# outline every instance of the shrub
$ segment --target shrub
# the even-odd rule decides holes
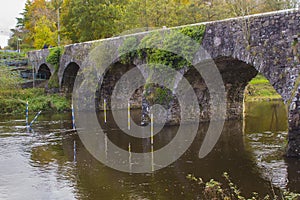
[[[59,88],[59,82],[58,73],[60,60],[61,56],[63,53],[63,48],[61,47],[53,47],[55,48],[51,48],[48,57],[47,56],[46,61],[52,65],[54,65],[55,70],[53,74],[50,78],[48,82],[48,85],[49,89],[55,88]]]

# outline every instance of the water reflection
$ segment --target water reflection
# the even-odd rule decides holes
[[[287,115],[287,111],[285,105],[280,101],[272,101],[270,102],[250,102],[245,104],[245,129],[244,131],[246,134],[255,132],[257,133],[272,132],[287,131],[288,127]]]
[[[245,128],[244,132],[246,135],[245,140],[245,144],[247,144],[247,149],[253,152],[253,155],[261,172],[264,179],[268,180],[274,184],[274,185],[282,188],[286,188],[289,181],[288,174],[288,165],[283,159],[283,155],[285,150],[288,126],[287,121],[287,111],[285,105],[280,101],[276,101],[272,102],[252,102],[246,104]]]
[[[22,127],[25,121],[6,118],[0,120],[0,199],[89,199],[197,199],[202,197],[197,184],[186,179],[187,174],[193,174],[207,181],[212,178],[223,182],[222,173],[227,171],[233,180],[241,189],[244,195],[249,195],[253,190],[262,194],[270,193],[270,176],[275,186],[285,187],[291,190],[300,192],[298,187],[300,183],[299,176],[300,165],[298,160],[283,160],[280,154],[280,149],[285,143],[287,124],[285,107],[281,104],[269,102],[265,103],[254,103],[246,105],[247,113],[244,125],[242,121],[226,121],[221,137],[212,152],[203,159],[198,159],[198,153],[209,124],[200,124],[198,133],[190,148],[178,160],[167,167],[152,174],[130,174],[117,171],[107,167],[97,161],[84,147],[77,134],[68,132],[71,127],[71,115],[68,113],[56,115],[42,115],[38,123],[34,125],[34,133],[28,134]],[[106,125],[107,138],[127,151],[129,141],[133,151],[138,152],[149,151],[150,140],[131,140],[111,123]],[[159,149],[173,139],[176,127],[164,128],[163,133],[157,135],[154,140],[155,148]],[[108,148],[107,153],[108,159],[111,153]],[[113,127],[113,132],[109,129]],[[25,198],[23,194],[28,194]]]

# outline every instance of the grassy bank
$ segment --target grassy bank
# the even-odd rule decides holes
[[[38,88],[31,89],[24,89],[4,90],[0,90],[0,114],[16,114],[25,113],[26,101],[28,101],[30,111],[35,112],[41,111],[48,112],[60,112],[65,111],[70,109],[70,101],[64,97],[57,94],[53,94],[49,95],[45,94],[44,89]]]
[[[281,97],[275,90],[268,80],[263,76],[259,74],[260,75],[258,75],[250,81],[245,91],[245,101],[262,101],[275,100],[279,100],[282,98]]]
[[[35,112],[39,111],[50,112],[59,112],[71,109],[70,108],[70,100],[58,94],[45,94],[44,90],[43,88],[21,89],[20,86],[23,80],[20,78],[18,73],[10,71],[7,67],[0,67],[0,114],[20,114],[25,112],[26,102],[29,102],[30,111]]]

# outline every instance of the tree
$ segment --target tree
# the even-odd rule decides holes
[[[62,36],[61,43],[64,44],[93,40],[110,37],[121,33],[124,31],[139,28],[161,27],[165,26],[170,27],[188,24],[222,19],[230,17],[245,16],[249,14],[289,8],[299,7],[299,0],[109,0],[27,0],[25,4],[25,8],[21,18],[17,18],[17,24],[9,43],[11,47],[16,45],[16,38],[22,38],[22,45],[34,46],[39,48],[44,41],[52,45],[56,45],[57,41],[53,39],[58,35]],[[61,21],[61,31],[58,33],[58,21]],[[58,19],[58,11],[60,14],[60,19]],[[245,20],[245,31],[247,24]],[[44,25],[40,22],[44,21]]]
[[[56,38],[57,40],[57,33],[55,23],[52,22],[44,16],[42,16],[37,22],[35,26],[34,33],[34,47],[40,49],[41,47],[42,49],[45,44],[48,45],[55,46],[57,43]]]

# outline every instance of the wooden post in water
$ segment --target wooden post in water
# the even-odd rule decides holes
[[[72,126],[73,130],[76,130],[75,120],[75,116],[74,111],[73,102],[71,106],[72,114]]]
[[[76,163],[76,153],[77,155],[76,148],[76,140],[74,140],[73,149],[73,155],[74,153],[73,158],[73,162]]]
[[[154,133],[154,121],[153,114],[150,115],[151,120],[150,125],[150,131],[151,137],[150,135],[151,150],[151,167],[153,173],[154,170],[154,135],[153,137]]]
[[[108,154],[108,142],[107,133],[105,133],[104,140],[105,145],[104,143],[105,146],[105,157],[107,160]]]
[[[131,127],[130,118],[130,102],[128,102],[128,129],[129,131]]]
[[[130,142],[128,146],[129,158],[128,160],[129,164],[129,170],[131,174],[132,171],[132,159],[131,148],[131,144]]]
[[[29,119],[28,121],[29,116],[28,107],[28,100],[26,103],[26,125],[27,129],[29,125],[28,123]]]
[[[106,109],[106,103],[107,105],[106,100],[107,99],[104,99],[104,122],[107,123]]]

